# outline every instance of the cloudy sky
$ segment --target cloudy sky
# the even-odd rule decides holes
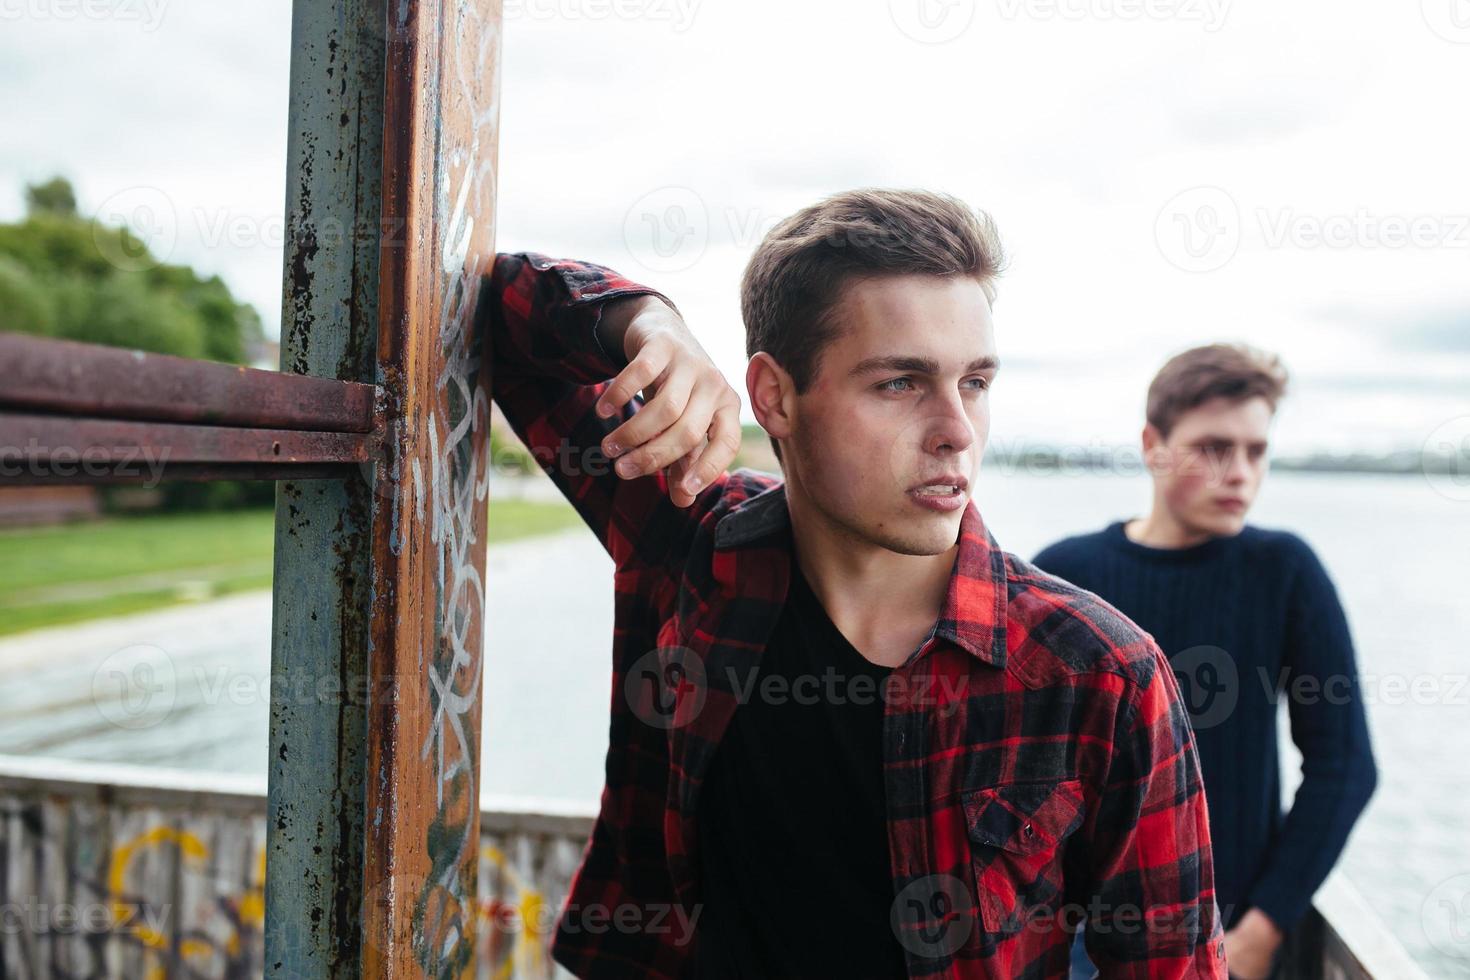
[[[1011,258],[995,312],[1003,367],[993,394],[993,443],[1107,445],[1135,441],[1148,377],[1169,354],[1200,342],[1243,339],[1281,352],[1297,381],[1275,431],[1280,451],[1417,449],[1470,412],[1470,135],[1463,97],[1470,89],[1470,0],[1295,0],[807,0],[506,0],[498,246],[597,260],[669,292],[738,390],[745,389],[737,279],[752,249],[774,221],[827,193],[867,184],[945,189],[994,214]],[[0,221],[21,214],[23,184],[61,173],[74,180],[84,210],[112,217],[140,198],[167,202],[158,248],[224,279],[259,310],[273,334],[279,327],[290,4],[279,0],[227,5],[203,0],[0,0]]]

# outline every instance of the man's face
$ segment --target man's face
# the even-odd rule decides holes
[[[998,368],[990,303],[975,278],[905,275],[857,280],[846,286],[832,315],[838,336],[821,351],[813,384],[796,398],[790,437],[782,442],[789,476],[798,479],[810,505],[850,534],[901,554],[936,555],[955,545],[962,516],[974,486],[989,430],[988,390]],[[937,493],[920,490],[925,485],[958,483],[962,489]]]
[[[1177,523],[1190,531],[1218,536],[1234,535],[1244,527],[1247,513],[1259,490],[1267,468],[1268,434],[1273,412],[1265,398],[1257,397],[1242,401],[1214,398],[1181,415],[1166,440],[1151,425],[1145,430],[1144,441],[1157,495]]]

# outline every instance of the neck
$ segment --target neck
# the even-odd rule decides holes
[[[946,551],[932,555],[913,555],[898,553],[859,536],[797,498],[788,496],[796,561],[835,626],[867,659],[892,667],[902,663],[933,626],[942,611],[959,546],[958,541]]]
[[[1147,517],[1131,520],[1124,525],[1125,536],[1136,543],[1161,549],[1181,549],[1195,546],[1210,540],[1215,535],[1188,526],[1179,521],[1165,508],[1156,505]]]

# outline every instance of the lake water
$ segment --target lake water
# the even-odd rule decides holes
[[[1338,586],[1354,633],[1380,773],[1379,789],[1349,844],[1342,869],[1433,977],[1470,975],[1470,718],[1470,574],[1470,501],[1439,493],[1423,478],[1273,473],[1250,520],[1256,525],[1294,529],[1318,551]],[[254,593],[200,606],[0,641],[0,663],[26,683],[0,686],[0,752],[260,774],[266,769],[270,596]],[[611,686],[612,565],[590,534],[580,531],[491,549],[487,579],[489,587],[483,782],[486,793],[568,799],[594,805],[601,790]],[[997,469],[982,474],[975,497],[1000,545],[1029,559],[1046,543],[1147,509],[1146,480],[1087,473],[1025,473]],[[175,700],[157,724],[131,730],[110,723],[91,694],[94,677],[111,656],[135,643],[164,650],[177,679]],[[1294,787],[1297,758],[1287,748],[1287,788]]]

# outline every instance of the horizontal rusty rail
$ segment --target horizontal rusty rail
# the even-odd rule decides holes
[[[0,412],[0,485],[127,483],[156,484],[162,480],[269,479],[367,475],[379,441],[376,433],[311,431],[177,424]]]
[[[372,432],[377,386],[68,341],[0,332],[0,408],[100,418],[326,432]]]

